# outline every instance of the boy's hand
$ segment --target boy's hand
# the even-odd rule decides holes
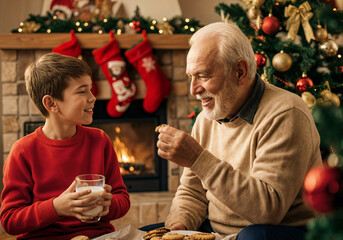
[[[100,194],[100,198],[101,197],[104,199],[102,200],[97,201],[97,205],[102,205],[103,207],[103,211],[98,215],[101,216],[101,217],[107,215],[109,212],[109,207],[111,204],[112,196],[112,192],[111,194],[112,187],[110,185],[106,184],[105,183],[103,187],[105,191]]]
[[[75,192],[75,180],[73,183],[60,195],[53,200],[53,205],[58,216],[72,216],[77,218],[80,220],[90,220],[94,218],[91,216],[85,216],[81,213],[90,210],[94,208],[100,204],[96,204],[88,205],[92,202],[96,200],[96,196],[87,197],[79,200],[79,198],[90,193],[92,190],[86,190],[78,192]],[[106,213],[108,213],[108,208]]]

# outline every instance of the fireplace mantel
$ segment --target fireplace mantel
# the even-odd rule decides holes
[[[51,49],[70,39],[70,33],[55,33],[51,34],[43,33],[6,33],[4,34],[0,34],[0,49]],[[155,49],[189,49],[188,42],[191,35],[185,34],[164,35],[158,34],[147,34],[150,45]],[[109,34],[85,33],[80,33],[76,35],[82,49],[94,49],[99,48],[108,43],[110,39]],[[142,39],[142,34],[122,34],[120,35],[114,35],[120,48],[125,49],[129,48]]]

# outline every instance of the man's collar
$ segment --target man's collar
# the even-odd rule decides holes
[[[255,79],[256,79],[254,87],[252,92],[250,96],[244,104],[242,108],[240,110],[235,116],[230,119],[220,119],[216,121],[221,124],[223,122],[232,122],[238,118],[239,117],[251,124],[253,123],[253,120],[264,92],[265,86],[265,84],[258,74],[256,74]]]

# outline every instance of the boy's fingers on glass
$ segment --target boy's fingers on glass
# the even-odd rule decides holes
[[[101,217],[102,217],[108,214],[109,213],[109,209],[106,207],[104,207],[105,210],[98,215]]]
[[[72,199],[77,199],[83,196],[87,195],[91,193],[91,190],[83,190],[83,191],[71,193],[74,194],[74,198]]]

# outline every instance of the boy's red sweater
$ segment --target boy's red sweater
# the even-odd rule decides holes
[[[120,218],[128,212],[130,205],[129,195],[122,179],[117,158],[110,140],[102,130],[77,125],[77,134],[71,138],[63,140],[53,140],[46,137],[43,133],[41,127],[31,134],[17,141],[13,146],[4,166],[3,179],[4,187],[1,197],[2,202],[0,215],[2,225],[5,231],[13,235],[19,235],[17,239],[69,239],[78,235],[85,235],[92,237],[114,231],[114,227],[110,224],[110,220]],[[111,185],[113,196],[109,214],[101,218],[100,222],[90,224],[84,223],[74,217],[59,217],[56,213],[53,206],[53,199],[58,196],[69,187],[77,175],[89,173],[100,174],[105,176],[107,184]]]

